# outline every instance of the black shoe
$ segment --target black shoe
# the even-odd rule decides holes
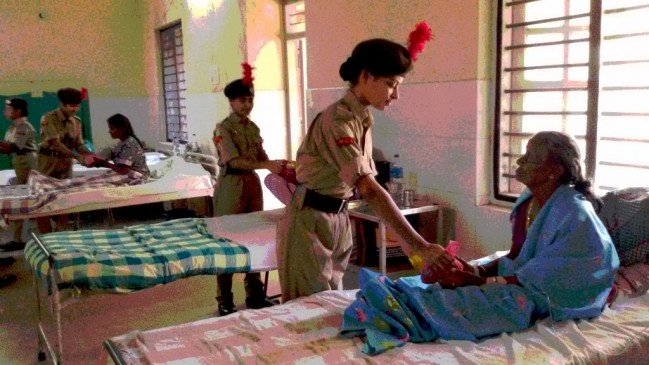
[[[4,275],[0,276],[0,288],[11,285],[11,284],[17,280],[16,276],[12,274],[6,274],[8,275]]]
[[[0,250],[4,251],[5,252],[21,250],[25,249],[24,248],[26,243],[25,242],[11,241],[3,245],[0,245]]]
[[[266,308],[274,305],[270,302],[265,299],[266,298],[247,297],[246,300],[246,304],[247,308],[252,309],[259,309]]]
[[[0,266],[8,266],[14,263],[15,261],[16,260],[12,257],[4,257],[0,258]]]
[[[218,311],[220,316],[224,316],[237,312],[237,310],[233,303],[219,303],[218,306]]]

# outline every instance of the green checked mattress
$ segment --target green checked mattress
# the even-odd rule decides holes
[[[122,229],[77,231],[49,233],[38,237],[52,256],[53,277],[59,288],[74,286],[95,291],[126,292],[138,290],[196,275],[209,275],[250,271],[250,255],[248,249],[226,238],[217,237],[209,233],[205,221],[199,218],[188,218],[153,224],[145,224],[132,226]],[[47,277],[50,266],[46,255],[33,238],[25,245],[25,258],[38,277]]]

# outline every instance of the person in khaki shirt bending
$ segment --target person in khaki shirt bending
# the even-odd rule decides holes
[[[41,119],[41,131],[37,165],[38,171],[43,174],[58,179],[72,178],[73,159],[78,158],[85,166],[93,163],[92,155],[83,142],[81,121],[75,114],[79,111],[82,100],[81,91],[71,88],[58,89],[57,96],[60,101],[60,107],[45,114]],[[52,231],[52,225],[49,217],[36,218],[40,233],[47,233]],[[56,223],[56,230],[61,231],[67,229],[69,218],[67,214],[51,217]]]
[[[342,290],[342,279],[347,267],[352,248],[352,237],[347,207],[348,200],[356,188],[374,211],[403,239],[402,248],[407,255],[417,254],[435,267],[449,267],[453,260],[440,245],[426,242],[409,224],[387,192],[374,179],[376,171],[372,156],[371,126],[374,122],[368,106],[383,110],[398,98],[398,86],[404,81],[404,76],[412,67],[412,57],[405,47],[386,39],[373,39],[358,43],[351,55],[340,67],[340,77],[351,85],[344,97],[321,112],[312,123],[297,153],[296,166],[298,186],[290,204],[286,208],[277,226],[277,250],[278,268],[283,302],[327,290]]]
[[[30,171],[36,168],[36,131],[27,119],[28,114],[28,103],[24,99],[18,98],[13,98],[5,101],[4,116],[12,122],[5,134],[4,141],[0,142],[0,152],[4,154],[10,154],[12,163],[16,176],[16,184],[26,184]],[[14,221],[14,240],[4,245],[0,246],[0,250],[9,251],[20,250],[24,248],[25,243],[22,239],[23,220]]]
[[[238,79],[227,85],[224,90],[224,94],[229,100],[232,112],[228,117],[216,125],[213,137],[213,141],[217,149],[220,172],[214,196],[214,208],[215,216],[255,212],[263,210],[263,199],[260,179],[255,170],[260,169],[266,169],[274,173],[279,173],[285,161],[269,159],[263,147],[263,141],[260,135],[260,131],[256,124],[250,120],[249,116],[254,104],[254,89],[252,85],[244,83],[244,79]],[[259,273],[245,275],[244,283],[246,294],[246,307],[256,309],[266,307],[270,305],[266,300],[262,281]],[[217,297],[219,314],[224,315],[237,312],[233,302],[232,285],[232,274],[217,275]]]

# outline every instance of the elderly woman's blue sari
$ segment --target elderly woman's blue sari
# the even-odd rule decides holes
[[[545,204],[528,230],[521,252],[515,259],[504,257],[499,259],[498,276],[516,276],[521,285],[501,284],[462,287],[451,290],[442,289],[438,284],[427,285],[422,283],[419,277],[402,278],[395,281],[368,270],[362,270],[359,276],[360,288],[356,301],[345,310],[341,332],[345,336],[367,336],[362,351],[369,354],[377,354],[391,348],[401,346],[407,342],[426,342],[438,339],[475,341],[481,338],[505,332],[521,331],[533,325],[536,320],[550,316],[555,321],[597,317],[603,309],[612,286],[619,261],[610,237],[588,201],[578,192],[569,186],[560,186]],[[518,199],[512,211],[512,217],[532,194],[526,190]]]

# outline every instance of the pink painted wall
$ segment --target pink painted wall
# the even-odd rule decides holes
[[[350,55],[353,48],[359,41],[376,37],[387,38],[405,44],[409,33],[419,21],[427,20],[436,38],[418,60],[415,70],[409,75],[407,82],[413,83],[476,79],[478,66],[478,0],[385,0],[381,1],[363,0],[329,0],[325,1],[315,0],[306,2],[306,19],[309,49],[308,56],[309,81],[309,88],[324,88],[344,85],[338,76],[339,65]]]

